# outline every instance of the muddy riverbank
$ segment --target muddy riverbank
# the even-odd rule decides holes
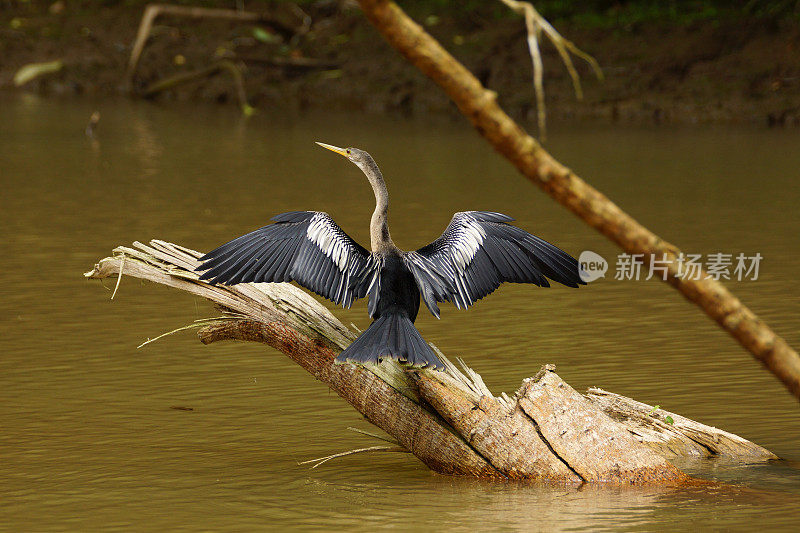
[[[606,74],[603,83],[593,78],[586,64],[576,64],[584,79],[585,100],[576,102],[567,73],[552,46],[544,45],[545,85],[550,121],[595,120],[647,123],[743,123],[800,127],[800,25],[793,19],[776,20],[728,15],[717,18],[594,25],[570,20],[553,21],[562,34],[596,57]],[[409,114],[430,113],[457,114],[455,108],[433,85],[387,46],[353,3],[325,2],[303,4],[304,15],[280,2],[246,5],[274,12],[279,24],[220,21],[192,21],[171,17],[158,18],[134,82],[135,91],[175,74],[201,69],[226,58],[240,67],[248,100],[255,108],[321,108]],[[122,93],[125,69],[145,3],[29,2],[4,4],[0,14],[0,90],[29,91],[47,95],[82,94],[97,97]],[[417,19],[500,97],[502,104],[515,116],[535,122],[530,63],[521,19],[478,10],[459,17],[440,16],[432,9],[415,13]],[[236,91],[230,74],[224,71],[160,93],[156,98],[235,103]],[[13,78],[23,64],[61,60],[64,68],[15,88]]]

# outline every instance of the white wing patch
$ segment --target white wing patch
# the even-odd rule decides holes
[[[327,256],[336,264],[340,272],[344,272],[347,268],[349,259],[349,252],[347,243],[343,237],[337,230],[338,228],[331,226],[329,217],[322,212],[313,216],[307,229],[307,237],[312,242]]]
[[[503,282],[528,283],[548,287],[547,277],[571,287],[576,287],[583,282],[578,277],[578,264],[575,259],[551,244],[509,224],[513,219],[501,213],[485,211],[469,211],[456,213],[442,235],[429,245],[404,255],[404,259],[419,285],[423,300],[434,316],[440,316],[437,302],[448,301],[460,308],[466,308],[498,288]]]
[[[443,242],[439,251],[428,257],[415,252],[408,252],[405,257],[420,285],[425,303],[434,315],[438,317],[439,313],[436,301],[450,300],[459,308],[466,308],[477,299],[478,295],[472,294],[466,278],[466,272],[487,237],[486,231],[477,220],[471,217],[469,213],[459,213],[454,216],[454,220],[442,236]]]
[[[454,233],[453,238],[450,244],[458,267],[463,272],[472,261],[476,253],[482,245],[486,235],[484,230],[476,220],[467,220],[464,224],[458,227]]]

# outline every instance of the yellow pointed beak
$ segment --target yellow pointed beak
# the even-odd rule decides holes
[[[319,142],[315,142],[320,146],[323,147],[345,157],[348,157],[347,150],[344,148],[342,148],[327,144]]]

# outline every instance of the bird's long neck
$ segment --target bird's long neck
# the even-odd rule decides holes
[[[375,163],[371,162],[372,163],[363,169],[371,184],[375,195],[376,202],[376,206],[371,219],[370,229],[371,247],[374,252],[381,252],[396,248],[389,233],[387,216],[388,212],[388,191],[380,171]]]

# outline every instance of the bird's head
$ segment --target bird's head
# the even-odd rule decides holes
[[[370,154],[362,150],[353,147],[343,148],[319,142],[315,142],[320,146],[336,153],[346,158],[357,166],[370,178],[371,170],[373,174],[377,170],[377,166]]]

